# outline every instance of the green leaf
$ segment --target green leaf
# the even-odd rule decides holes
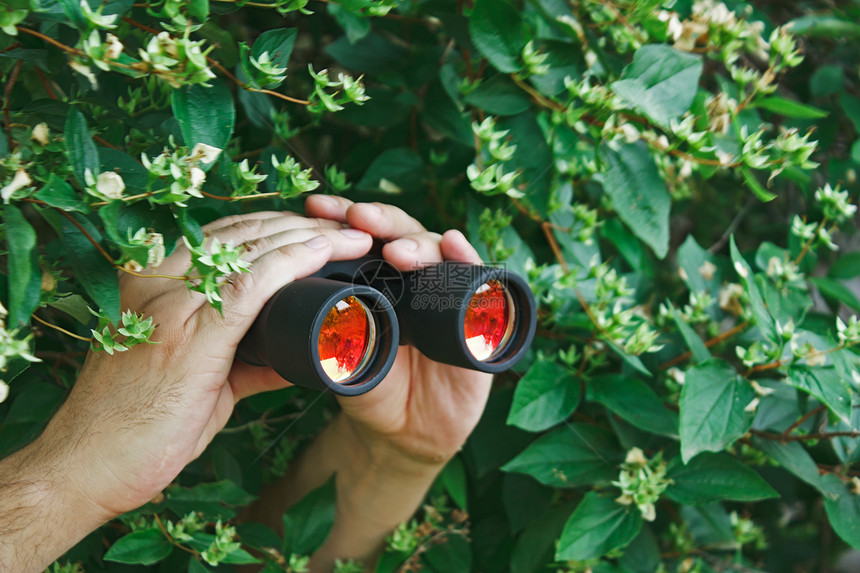
[[[759,181],[753,172],[748,168],[744,167],[739,169],[740,172],[749,188],[758,199],[763,202],[767,202],[771,201],[777,197],[777,195],[767,190]]]
[[[506,75],[498,74],[481,84],[464,98],[465,102],[489,113],[495,115],[515,115],[525,111],[529,108],[531,103],[529,97],[511,80]]]
[[[541,432],[567,419],[574,411],[580,400],[580,386],[567,368],[553,361],[542,357],[535,361],[523,378],[518,382],[510,412],[506,422],[532,432]]]
[[[522,19],[519,11],[507,0],[476,0],[469,21],[469,30],[472,41],[480,53],[498,70],[505,73],[512,73],[521,71],[520,54],[525,45]]]
[[[702,291],[709,292],[716,300],[720,289],[722,273],[719,267],[715,263],[715,256],[702,248],[691,234],[687,236],[683,244],[678,248],[677,255],[678,264],[683,271],[682,278],[690,290],[697,292]],[[703,273],[706,261],[715,267],[713,273],[707,277]]]
[[[297,28],[281,28],[263,32],[255,41],[251,49],[251,54],[255,59],[259,59],[264,52],[268,52],[273,65],[278,67],[289,68],[289,59],[293,50],[297,34]]]
[[[201,563],[195,558],[191,558],[188,563],[187,573],[209,573],[209,569]]]
[[[830,474],[821,478],[828,484],[831,493],[824,495],[825,509],[832,528],[843,540],[854,548],[860,550],[860,496],[840,481],[836,475]]]
[[[202,483],[191,488],[177,487],[168,489],[168,497],[170,500],[191,502],[202,501],[216,501],[228,505],[247,505],[256,499],[256,497],[242,489],[233,482],[229,480],[209,483]]]
[[[87,207],[78,194],[66,181],[51,173],[46,183],[35,193],[35,197],[49,205],[65,211],[75,211],[84,213],[88,212]]]
[[[750,266],[743,257],[738,249],[733,236],[730,239],[730,248],[731,256],[735,269],[747,291],[754,316],[757,324],[763,335],[772,341],[777,341],[777,336],[774,321],[766,306],[762,295],[758,286],[754,280],[752,270]]]
[[[749,383],[737,374],[734,368],[722,359],[712,358],[686,371],[685,381],[680,398],[680,433],[682,458],[686,463],[699,453],[705,451],[719,452],[724,449],[747,431],[752,424],[753,414],[744,410],[755,397],[755,392]]]
[[[844,92],[840,97],[840,103],[846,115],[852,122],[856,130],[860,133],[860,99],[852,96]]]
[[[659,259],[664,259],[669,250],[669,219],[671,204],[671,198],[653,160],[650,155],[646,146],[642,144],[622,144],[616,148],[606,145],[600,147],[600,156],[606,165],[606,173],[604,177],[604,189],[611,199],[617,214],[636,236],[650,246]]]
[[[818,368],[796,367],[788,370],[786,381],[796,388],[817,398],[846,423],[850,423],[851,413],[851,391],[834,368]]]
[[[330,3],[327,6],[328,13],[334,18],[344,31],[350,43],[354,43],[362,39],[370,32],[371,28],[370,20],[352,12],[337,4]]]
[[[555,159],[540,125],[539,117],[532,109],[518,115],[502,119],[497,123],[498,129],[510,131],[510,142],[518,147],[516,152],[510,161],[506,162],[506,168],[512,171],[516,170],[521,172],[515,183],[526,193],[529,201],[539,212],[545,214],[547,211],[553,171],[550,167]]]
[[[846,280],[860,276],[860,250],[854,252],[846,253],[839,257],[828,271],[828,277],[832,279],[837,279]]]
[[[66,153],[78,183],[82,186],[86,186],[85,174],[86,170],[90,171],[94,177],[98,175],[100,164],[98,151],[90,135],[86,120],[81,112],[74,108],[69,108],[65,126]]]
[[[622,505],[614,501],[614,496],[602,497],[594,491],[588,493],[568,520],[558,542],[555,560],[584,560],[599,557],[614,549],[626,546],[638,535],[643,523],[640,513],[635,507]]]
[[[555,540],[561,532],[573,509],[568,503],[564,505],[550,508],[540,518],[533,521],[516,540],[510,559],[511,573],[535,573],[541,570],[541,565],[546,564],[552,560],[553,555],[552,550]]]
[[[821,277],[810,277],[809,279],[819,290],[825,297],[835,300],[860,313],[860,301],[851,289],[840,282],[829,278]]]
[[[531,476],[546,485],[557,487],[573,487],[611,480],[617,477],[616,465],[623,459],[623,454],[619,448],[612,433],[599,427],[581,424],[567,424],[537,439],[518,455],[502,467],[503,471],[523,473]]]
[[[65,217],[61,217],[55,213],[49,215],[46,211],[45,215],[58,230],[65,247],[65,256],[73,270],[78,281],[92,300],[108,317],[114,324],[118,323],[120,316],[120,302],[117,270],[104,258],[102,254],[74,223]],[[95,243],[100,243],[102,237],[89,221],[79,215],[72,213],[71,215]]]
[[[816,463],[799,442],[782,442],[754,437],[753,442],[755,446],[766,454],[786,470],[823,493],[828,491],[818,470]]]
[[[700,337],[684,319],[680,312],[673,306],[671,306],[673,318],[683,338],[692,353],[695,362],[700,363],[710,358],[711,354]]]
[[[624,70],[622,78],[610,85],[616,94],[632,108],[642,113],[663,126],[668,126],[672,120],[677,119],[690,109],[698,89],[698,84],[703,68],[702,60],[700,56],[676,50],[666,45],[648,44],[638,49],[634,55],[633,63]]]
[[[665,408],[663,402],[649,385],[635,377],[611,374],[597,377],[589,381],[587,400],[601,403],[611,411],[639,429],[661,435],[678,436],[678,416]]]
[[[70,23],[80,30],[86,30],[88,25],[86,18],[82,10],[80,1],[76,0],[56,0],[63,12],[70,21]]]
[[[310,555],[324,543],[330,531],[334,521],[336,496],[334,475],[325,484],[312,491],[290,508],[283,515],[284,531],[285,535],[284,544],[284,555],[293,553],[304,555]]]
[[[792,100],[787,99],[779,96],[771,96],[766,98],[756,101],[754,107],[761,108],[790,118],[807,119],[817,119],[826,117],[830,114],[827,111]]]
[[[438,478],[452,500],[460,509],[467,510],[467,497],[468,481],[465,468],[462,459],[458,456],[456,456],[448,462]]]
[[[15,328],[20,324],[29,324],[31,314],[39,304],[41,295],[41,270],[39,266],[36,232],[18,208],[9,204],[4,211],[4,222],[7,250],[7,265],[9,297],[8,315],[7,319],[10,329]]]
[[[222,81],[212,80],[209,88],[200,85],[188,86],[174,91],[172,107],[174,115],[179,124],[184,141],[189,148],[193,148],[197,143],[203,143],[225,150],[232,134],[235,121],[234,101],[230,91]],[[203,165],[212,166],[215,162]]]
[[[403,192],[416,191],[424,177],[424,163],[422,158],[414,151],[408,148],[401,147],[388,149],[378,156],[367,169],[361,179],[356,185],[356,189],[363,190],[381,190],[388,193],[398,194]]]
[[[853,21],[845,19],[829,14],[812,14],[793,19],[789,24],[792,34],[800,36],[822,37],[835,38],[855,37],[860,36],[860,25]]]
[[[73,294],[48,304],[52,307],[62,311],[75,318],[79,322],[84,325],[88,324],[93,318],[88,309],[88,305],[85,299],[81,296],[77,294]]]
[[[187,13],[199,22],[201,23],[205,23],[209,15],[209,0],[189,0],[187,7]]]
[[[172,545],[158,528],[150,528],[133,532],[122,537],[113,544],[104,556],[105,560],[128,564],[152,565],[166,558],[172,550]]]
[[[665,492],[668,497],[679,503],[687,505],[700,505],[722,500],[741,501],[756,501],[775,497],[779,495],[758,473],[737,459],[727,454],[701,453],[684,465],[678,457],[669,464],[667,475],[673,482]]]
[[[462,536],[452,535],[447,538],[445,543],[432,545],[422,556],[422,561],[428,566],[427,573],[470,573],[472,569],[472,551],[470,542]]]

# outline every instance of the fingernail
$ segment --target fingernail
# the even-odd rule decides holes
[[[346,236],[353,239],[362,239],[368,236],[368,234],[362,231],[356,229],[350,228],[344,228],[339,231]]]
[[[326,236],[318,235],[304,242],[304,244],[309,247],[315,249],[322,249],[327,247],[330,245],[330,241]]]
[[[418,248],[418,243],[412,239],[408,239],[404,238],[392,242],[391,244],[401,247],[411,252],[415,252]]]
[[[365,209],[369,210],[372,215],[374,216],[381,215],[382,211],[380,207],[374,204],[368,203],[362,205],[365,205]]]

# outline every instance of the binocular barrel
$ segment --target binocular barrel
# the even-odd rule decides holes
[[[237,357],[251,364],[271,367],[286,380],[297,385],[329,390],[339,395],[359,395],[375,387],[387,374],[395,358],[398,344],[410,344],[431,360],[475,370],[494,373],[509,369],[525,354],[533,338],[536,325],[535,302],[527,283],[519,276],[500,268],[453,262],[445,262],[402,274],[380,258],[370,255],[358,260],[331,262],[313,276],[286,285],[269,300],[239,346]]]

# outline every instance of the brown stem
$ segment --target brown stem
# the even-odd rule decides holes
[[[266,94],[293,103],[304,105],[310,105],[309,101],[290,97],[286,95],[272,90],[255,88],[243,82],[230,72],[220,63],[208,56],[207,57],[207,61],[238,86],[248,91]]]
[[[64,211],[59,209],[54,209],[67,218],[87,239],[115,269],[140,278],[160,278],[185,281],[198,279],[201,277],[190,277],[187,275],[180,276],[172,275],[154,274],[142,273],[129,269],[115,263],[113,259],[110,255],[87,231],[74,217]]]
[[[511,74],[511,77],[516,85],[528,93],[536,103],[542,106],[555,111],[565,111],[566,106],[545,97],[515,74]]]
[[[797,420],[783,432],[783,436],[788,437],[792,431],[804,423],[808,420],[813,416],[825,410],[827,408],[823,405],[821,405],[811,410]]]
[[[37,67],[35,70],[38,77],[42,85],[50,99],[55,100],[57,99],[57,97],[46,78],[41,70]]]
[[[16,29],[20,32],[37,37],[48,43],[53,45],[68,53],[75,55],[79,55],[83,53],[76,49],[66,45],[58,41],[35,30],[26,27],[16,26]]]
[[[799,435],[787,436],[775,433],[757,430],[749,430],[753,435],[765,439],[779,441],[783,443],[794,442],[818,440],[826,440],[841,437],[848,437],[855,438],[860,437],[860,430],[854,430],[827,432],[812,433],[804,435]]]
[[[743,376],[747,378],[753,374],[759,372],[777,369],[783,366],[783,360],[778,360],[770,363],[757,365],[750,368],[745,372]]]
[[[92,338],[83,337],[73,333],[63,328],[56,325],[50,323],[42,319],[33,313],[31,316],[37,321],[45,326],[49,327],[69,336],[82,341],[88,342],[92,342]]]
[[[710,339],[703,344],[708,348],[714,346],[732,337],[746,329],[749,325],[749,321],[744,321],[731,329],[718,335],[715,337]],[[692,355],[692,351],[688,351],[666,362],[659,367],[661,370],[665,370],[682,362],[690,358]]]
[[[826,215],[819,223],[814,232],[812,236],[807,241],[802,248],[801,252],[798,255],[794,262],[795,265],[799,265],[809,250],[813,241],[814,241],[821,229],[823,228],[827,221]]]
[[[14,149],[15,145],[15,141],[12,137],[10,124],[11,124],[9,105],[10,95],[21,69],[22,61],[18,60],[12,70],[10,78],[4,90],[3,114],[5,127],[10,148]]]

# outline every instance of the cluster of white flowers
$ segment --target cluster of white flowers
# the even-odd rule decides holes
[[[622,490],[622,495],[615,500],[621,505],[636,505],[645,521],[654,521],[656,517],[656,509],[655,505],[672,481],[666,477],[666,463],[661,459],[663,454],[659,453],[649,461],[640,448],[632,448],[627,455],[618,479],[619,480],[611,483]]]
[[[17,329],[7,330],[5,321],[7,314],[6,308],[0,302],[0,373],[5,371],[9,361],[16,358],[20,358],[32,362],[38,362],[41,360],[30,353],[30,343],[31,335],[23,339],[16,338],[18,333]],[[0,404],[8,397],[9,391],[9,386],[4,380],[0,379]]]
[[[179,87],[183,85],[204,84],[216,76],[208,66],[207,57],[213,46],[204,49],[205,40],[193,41],[189,37],[190,29],[186,29],[185,34],[181,37],[175,37],[166,32],[162,32],[150,39],[145,48],[138,51],[141,59],[148,67],[148,71],[167,81],[172,87]]]
[[[199,165],[213,163],[223,150],[204,143],[197,143],[188,155],[183,155],[177,150],[172,152],[167,149],[151,160],[145,153],[141,157],[141,162],[150,174],[150,191],[157,193],[169,190],[169,195],[164,200],[185,207],[185,201],[190,197],[202,198],[201,188],[206,179],[206,173]]]
[[[469,166],[466,173],[472,188],[481,193],[488,195],[505,194],[514,198],[521,198],[524,194],[514,186],[514,182],[518,175],[517,171],[508,171],[504,163],[510,160],[516,151],[516,145],[510,144],[508,140],[508,130],[500,130],[496,128],[495,118],[488,116],[480,123],[474,122],[471,129],[480,145],[480,153],[481,163],[476,162]]]

